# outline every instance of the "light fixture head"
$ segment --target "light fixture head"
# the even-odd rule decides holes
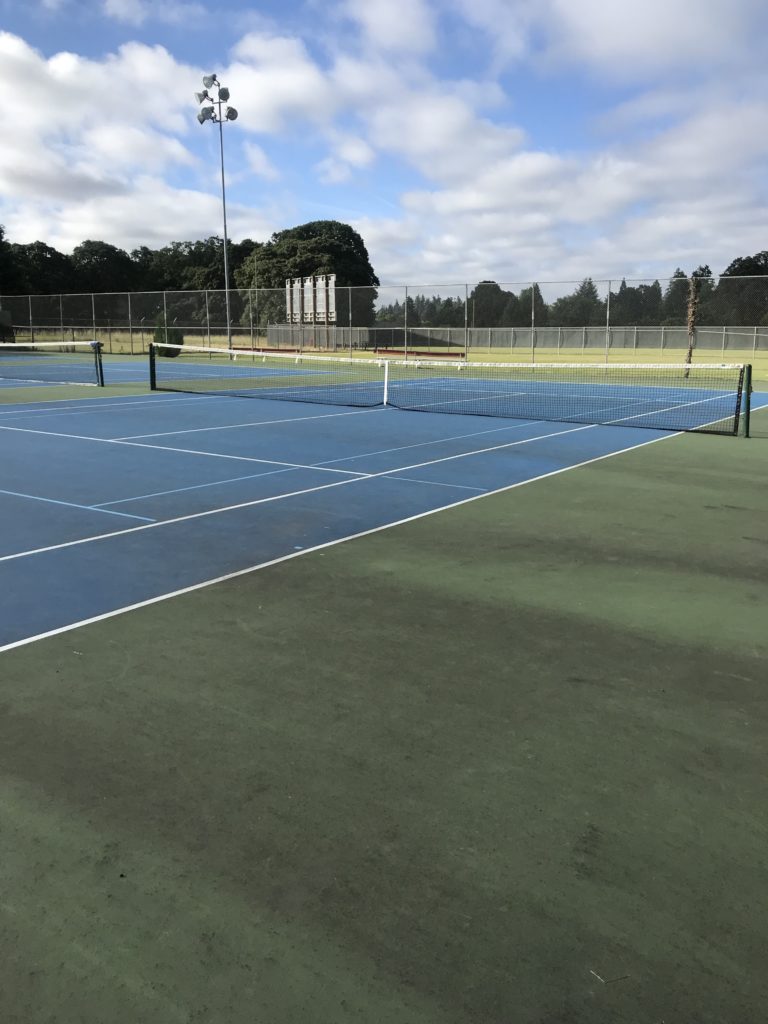
[[[195,93],[196,98],[198,103],[202,103],[206,100],[210,99],[207,90],[203,90],[205,91]]]
[[[212,74],[203,77],[203,84],[206,90],[207,89],[211,88],[217,81],[216,75]]]
[[[214,108],[211,106],[209,107],[204,107],[197,113],[197,118],[200,124],[202,124],[209,120],[213,119]]]
[[[228,88],[223,86],[219,88],[218,94],[218,98],[222,101],[226,102],[230,98],[230,93]]]
[[[228,107],[226,111],[226,120],[232,121],[236,120],[238,116],[238,111],[232,107]]]

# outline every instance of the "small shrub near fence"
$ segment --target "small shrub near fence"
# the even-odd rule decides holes
[[[176,327],[166,327],[162,323],[158,323],[155,327],[153,337],[153,341],[157,349],[158,354],[166,358],[179,356],[180,352],[179,347],[165,347],[168,346],[182,346],[184,342],[184,336],[182,330]]]

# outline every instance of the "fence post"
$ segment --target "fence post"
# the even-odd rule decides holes
[[[665,326],[662,324],[661,328],[660,351],[664,352],[665,344]]]
[[[251,351],[254,351],[254,332],[253,317],[252,294],[252,290],[249,288],[248,294],[249,316],[250,337],[251,347]]]
[[[407,362],[408,354],[408,308],[407,304],[408,300],[408,287],[406,284],[405,289],[404,318],[404,358]]]
[[[210,324],[208,290],[206,289],[204,293],[205,302],[206,322],[206,334],[208,347],[211,347]]]
[[[164,337],[164,341],[167,345],[168,342],[167,335],[167,304],[166,291],[163,291],[163,315]]]
[[[466,361],[468,359],[469,337],[468,314],[468,284],[465,284],[464,322],[464,356]]]
[[[726,327],[724,326],[722,330],[721,358],[725,358],[724,357],[726,342]]]
[[[756,325],[753,329],[753,355],[756,353],[757,349],[758,329]]]
[[[606,321],[605,344],[605,362],[608,363],[609,359],[610,337],[610,309],[611,287],[612,282],[609,279],[606,306]]]
[[[95,294],[91,292],[92,308],[92,316],[93,330],[94,340],[96,340],[96,323],[95,300]]]
[[[134,353],[133,334],[132,317],[131,294],[126,292],[128,307],[128,323],[129,331],[130,353],[132,356]]]
[[[635,325],[633,331],[633,349],[635,352],[637,348],[638,330],[637,325]]]
[[[32,296],[28,295],[29,324],[30,332],[30,343],[34,344],[34,331],[33,324],[32,301]]]
[[[352,290],[351,286],[348,286],[348,322],[349,344],[349,348],[350,358],[352,355]]]
[[[59,298],[60,320],[60,326],[62,343],[66,342],[65,341],[63,309],[63,297],[60,293]]]
[[[535,291],[536,285],[534,281],[531,285],[531,362],[535,362],[535,343],[536,339],[535,330]]]

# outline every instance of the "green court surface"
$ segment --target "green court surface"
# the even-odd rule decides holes
[[[667,440],[8,652],[0,676],[0,864],[0,997],[3,1024],[202,1024],[375,1023],[380,1024],[759,1024],[768,1005],[765,755],[768,725],[766,609],[768,605],[768,441],[689,436]]]

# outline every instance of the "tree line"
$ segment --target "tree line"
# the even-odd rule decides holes
[[[662,289],[660,281],[635,284],[624,280],[611,286],[610,302],[607,294],[601,295],[592,278],[585,278],[573,292],[546,303],[537,284],[514,293],[489,280],[483,281],[469,292],[466,304],[462,297],[417,294],[379,308],[377,315],[377,325],[407,325],[414,327],[461,327],[466,326],[481,328],[506,327],[555,326],[566,327],[605,326],[608,320],[612,326],[686,326],[688,319],[692,294],[696,295],[698,325],[768,325],[768,250],[749,257],[737,257],[715,281],[709,266],[701,265],[688,275],[678,267]],[[728,280],[733,278],[758,278],[754,280]]]
[[[42,241],[23,244],[10,242],[0,224],[0,295],[53,294],[224,289],[223,240],[216,236],[197,241],[176,241],[156,250],[143,245],[129,252],[104,241],[86,240],[75,247],[71,254],[64,254]],[[227,251],[231,287],[284,289],[285,278],[335,272],[338,284],[345,286],[378,285],[363,239],[351,226],[337,221],[315,221],[275,233],[264,244],[247,238],[240,242],[229,241]]]
[[[335,273],[337,281],[337,323],[359,325],[404,325],[444,327],[530,327],[532,320],[539,326],[603,326],[609,316],[611,326],[684,325],[690,309],[692,278],[696,283],[697,323],[723,325],[768,324],[768,251],[734,259],[715,281],[708,266],[698,266],[689,276],[678,268],[663,289],[659,281],[636,284],[623,280],[611,289],[610,304],[591,278],[585,278],[572,292],[547,303],[538,284],[513,292],[488,279],[472,288],[466,306],[463,297],[411,294],[406,300],[376,307],[378,281],[363,239],[348,223],[322,219],[277,232],[265,243],[248,239],[227,244],[231,286],[242,289],[274,289],[274,294],[260,299],[262,315],[268,323],[285,321],[283,290],[286,278]],[[155,250],[144,245],[129,252],[104,241],[85,240],[68,255],[41,241],[23,244],[10,242],[0,224],[0,295],[189,291],[224,290],[223,240],[215,235],[199,241],[176,241]],[[758,280],[726,280],[735,277],[754,277]]]

